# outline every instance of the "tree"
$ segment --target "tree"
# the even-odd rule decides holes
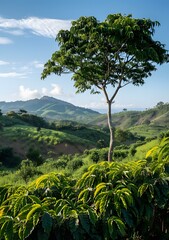
[[[152,71],[156,70],[155,64],[162,64],[168,61],[168,53],[163,44],[158,41],[153,40],[154,28],[160,24],[156,21],[152,21],[149,19],[134,19],[131,15],[125,16],[118,14],[108,15],[104,22],[100,22],[94,17],[81,17],[77,20],[72,22],[71,30],[61,30],[58,34],[56,38],[59,44],[60,49],[58,51],[54,52],[51,58],[44,66],[41,78],[44,79],[52,73],[59,75],[63,73],[73,73],[72,80],[74,80],[74,86],[77,88],[77,92],[84,92],[89,89],[93,94],[103,92],[108,106],[108,123],[110,134],[110,140],[108,157],[108,161],[112,161],[113,145],[114,140],[111,116],[111,107],[119,90],[129,84],[137,86],[144,84],[144,79],[150,76]],[[110,86],[115,90],[110,93],[108,86]]]
[[[30,147],[28,150],[27,155],[26,153],[26,157],[29,158],[27,159],[33,162],[34,164],[38,166],[42,164],[44,159],[43,159],[42,155],[41,155],[39,150],[35,148]]]
[[[27,111],[23,109],[19,109],[18,115],[19,114],[26,114],[27,112]]]

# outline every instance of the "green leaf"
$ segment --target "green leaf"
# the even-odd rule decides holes
[[[0,239],[4,239],[2,238],[5,237],[5,240],[12,240],[13,238],[13,219],[10,217],[5,219],[3,216],[4,221],[5,220],[6,220],[3,224],[0,230]]]
[[[33,224],[33,220],[32,218],[29,222],[28,220],[24,226],[23,231],[23,239],[28,238],[26,237],[30,236],[33,231],[35,227]]]
[[[64,205],[62,209],[63,213],[63,218],[67,218],[71,213],[71,209],[70,206],[66,205]]]
[[[152,199],[153,197],[154,199],[154,188],[152,184],[149,184],[149,191]]]
[[[30,210],[32,208],[32,204],[28,204],[24,206],[20,211],[17,216],[19,219],[25,219],[27,215],[27,214]]]
[[[50,233],[52,228],[53,222],[52,218],[49,213],[45,212],[42,217],[42,226],[44,230],[44,232],[45,232],[49,234]]]
[[[116,217],[113,218],[115,219],[113,219],[117,226],[120,232],[121,236],[125,236],[126,232],[125,230],[126,228],[124,223],[120,218]]]
[[[80,214],[79,216],[80,222],[84,230],[88,233],[90,233],[90,222],[87,214]]]
[[[141,197],[147,189],[149,185],[148,183],[144,183],[139,187],[138,192],[140,196]]]
[[[36,226],[38,223],[39,222],[41,213],[39,212],[35,212],[33,215],[33,226]]]
[[[79,226],[79,220],[80,219],[71,217],[69,220],[69,224],[70,230],[72,233],[76,232]]]
[[[87,188],[88,189],[83,189],[79,194],[78,199],[82,201],[84,204],[87,200],[88,194],[89,193],[89,189]]]
[[[89,217],[90,220],[93,225],[95,225],[96,221],[97,223],[98,218],[96,212],[92,209],[89,208],[87,211],[88,211]]]
[[[153,155],[156,151],[158,148],[158,146],[156,146],[154,147],[147,152],[146,154],[146,158],[148,158],[148,157]]]
[[[7,224],[5,232],[4,231],[5,240],[13,240],[13,221],[9,221]]]
[[[114,235],[118,236],[116,235],[119,235],[124,237],[126,233],[126,227],[123,221],[119,218],[115,216],[114,216],[108,219],[108,227],[110,235],[110,236]]]
[[[105,184],[104,182],[99,184],[96,186],[96,189],[94,193],[94,197],[96,197],[101,190],[105,190],[106,186],[106,182]]]
[[[28,196],[32,201],[33,202],[39,204],[41,204],[41,200],[37,197],[34,195],[30,195]]]
[[[41,210],[41,208],[42,208],[40,204],[34,204],[33,203],[32,208],[27,215],[26,220],[27,221],[29,221],[34,213]]]

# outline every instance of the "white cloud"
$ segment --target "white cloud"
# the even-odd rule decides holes
[[[43,95],[47,95],[48,90],[46,89],[48,88],[42,88],[42,93]]]
[[[30,89],[28,86],[27,88],[24,86],[23,85],[19,86],[19,93],[20,99],[25,100],[37,98],[39,98],[43,96],[50,96],[54,97],[59,96],[63,93],[61,87],[56,84],[52,84],[52,89],[50,90],[44,87],[43,88],[39,90],[35,89]]]
[[[39,62],[40,61],[36,61],[36,60],[32,62],[31,65],[32,65],[36,68],[43,68],[44,66],[44,64]]]
[[[106,109],[107,108],[106,103],[98,102],[91,102],[82,106],[83,107],[91,109]]]
[[[50,95],[54,96],[58,96],[62,94],[63,93],[61,87],[59,85],[55,84],[51,84],[52,88],[54,88],[50,91]]]
[[[0,73],[0,78],[6,78],[15,77],[24,78],[27,76],[23,73],[13,72],[6,72],[4,73]]]
[[[96,101],[93,101],[89,103],[82,106],[83,107],[91,109],[99,109],[97,110],[102,109],[107,109],[107,106],[105,98],[101,97],[103,98],[98,99],[97,103]]]
[[[8,65],[10,63],[2,60],[1,60],[0,61],[0,65]]]
[[[8,38],[4,37],[0,37],[0,44],[5,44],[3,45],[7,44],[11,44],[13,42]]]
[[[22,34],[22,31],[25,30],[30,30],[33,34],[37,35],[51,38],[55,38],[58,32],[62,29],[67,30],[65,29],[69,29],[71,25],[71,21],[69,20],[65,20],[53,19],[43,18],[32,17],[24,19],[17,20],[19,19],[14,19],[0,18],[0,30],[4,30],[6,31],[10,29],[12,31],[7,31],[12,34]]]
[[[25,88],[25,87],[21,85],[19,88],[19,96],[20,96],[22,100],[27,100],[36,98],[40,97],[40,95],[38,91],[39,90],[34,89],[34,90],[29,89],[31,88]]]
[[[0,27],[0,31],[2,32],[16,36],[20,36],[24,35],[24,30],[16,29],[18,30],[13,29],[15,30],[11,29],[7,30],[9,29],[6,30],[5,28],[1,27]]]

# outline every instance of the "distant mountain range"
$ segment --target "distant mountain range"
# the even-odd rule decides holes
[[[53,98],[54,97],[43,96],[45,97],[43,97],[39,99],[35,99],[24,101],[4,102],[6,101],[0,102],[0,108],[3,114],[4,113],[11,111],[13,111],[18,112],[20,109],[25,110],[30,113],[33,114],[49,119],[54,120],[68,120],[81,122],[86,122],[86,123],[93,120],[99,116],[100,115],[102,115],[98,112],[90,109],[79,107],[67,102]]]
[[[25,110],[29,113],[40,116],[46,119],[51,120],[61,120],[75,121],[80,123],[84,123],[88,124],[89,123],[93,125],[107,126],[107,114],[102,114],[96,111],[90,109],[79,107],[67,102],[51,97],[45,96],[39,99],[34,99],[25,101],[5,102],[0,102],[0,108],[3,114],[7,112],[12,111],[18,112],[20,109]],[[146,110],[142,111],[131,111],[127,110],[112,114],[112,121],[114,126],[124,129],[130,128],[134,126],[142,125],[146,124],[147,125],[160,126],[169,128],[169,103],[162,103],[162,104],[151,109]]]

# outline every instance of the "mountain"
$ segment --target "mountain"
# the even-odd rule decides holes
[[[43,97],[39,99],[34,99],[25,101],[5,102],[0,102],[0,108],[3,114],[4,113],[11,111],[13,111],[17,112],[21,109],[23,109],[32,114],[33,114],[52,120],[71,120],[81,122],[81,121],[86,123],[92,120],[93,120],[101,114],[97,112],[90,109],[79,107],[67,102],[53,98],[54,97],[43,96],[45,97]]]

